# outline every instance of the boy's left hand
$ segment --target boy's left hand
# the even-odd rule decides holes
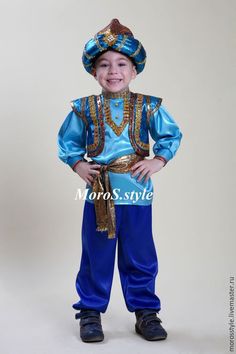
[[[154,158],[152,159],[145,159],[136,163],[136,164],[131,167],[131,176],[134,177],[139,174],[140,174],[137,180],[138,181],[140,182],[143,178],[145,176],[146,176],[144,182],[146,183],[152,174],[160,171],[165,164],[164,162],[158,159]]]

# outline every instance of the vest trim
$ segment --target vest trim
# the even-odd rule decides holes
[[[157,97],[158,101],[152,102],[152,96],[135,93],[130,92],[130,102],[128,132],[130,142],[136,154],[143,156],[149,156],[149,124],[150,118],[160,107],[162,99]],[[93,95],[81,98],[78,107],[72,100],[71,104],[72,108],[76,115],[82,119],[86,125],[87,133],[87,157],[93,157],[98,155],[103,151],[105,140],[105,119],[103,111],[104,111],[102,103],[104,98],[102,94],[98,95]]]

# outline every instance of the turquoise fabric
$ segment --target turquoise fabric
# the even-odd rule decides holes
[[[174,157],[179,147],[182,135],[172,116],[168,112],[166,108],[161,104],[158,110],[150,117],[149,126],[150,135],[155,142],[153,148],[154,155],[162,156],[168,161]],[[73,167],[77,161],[83,159],[86,152],[86,126],[83,120],[76,115],[72,110],[66,118],[58,134],[59,158],[71,167]],[[151,195],[154,191],[151,179],[144,183],[144,180],[140,182],[137,181],[138,175],[134,179],[130,173],[121,174],[109,172],[112,189],[117,191],[118,198],[114,200],[115,204],[148,205],[152,203]],[[99,164],[108,164],[115,159],[122,156],[134,153],[134,150],[130,142],[128,132],[128,123],[120,136],[117,136],[110,126],[105,121],[105,142],[103,151],[97,156],[92,159]],[[124,101],[122,97],[109,99],[112,120],[119,126],[123,118]],[[90,199],[91,188],[86,186],[88,188],[87,201],[94,202]],[[130,195],[133,191],[133,196],[132,200]]]
[[[116,35],[114,36],[116,39],[114,44],[109,44],[105,41],[106,35],[102,34],[98,34],[95,38],[90,39],[85,46],[82,57],[82,60],[85,70],[91,74],[92,72],[94,61],[99,55],[109,50],[113,50],[125,55],[129,57],[134,63],[136,67],[137,74],[141,73],[145,67],[146,59],[146,52],[140,41],[139,41],[132,36]]]

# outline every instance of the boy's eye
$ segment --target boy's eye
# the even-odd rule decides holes
[[[119,66],[126,66],[126,63],[119,63]]]
[[[99,65],[101,66],[99,67],[107,67],[109,65],[104,63]]]

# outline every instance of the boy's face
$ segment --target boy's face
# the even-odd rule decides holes
[[[98,58],[95,63],[95,67],[94,76],[98,82],[105,92],[116,93],[128,89],[130,81],[135,78],[137,74],[135,67],[130,59],[124,55],[120,53],[113,51],[107,51]]]

